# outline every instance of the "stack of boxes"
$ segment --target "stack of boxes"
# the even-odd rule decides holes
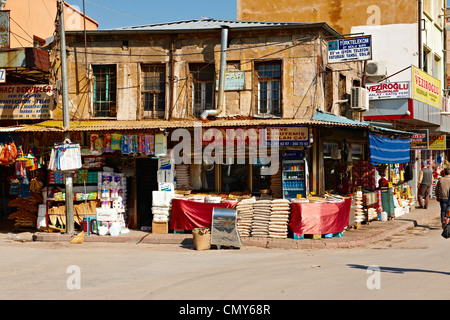
[[[171,202],[175,192],[167,191],[153,191],[152,196],[152,213],[153,217],[152,226],[152,233],[168,233],[169,227],[169,222],[171,214]]]
[[[125,214],[126,212],[127,182],[127,179],[123,173],[119,173],[109,172],[104,171],[102,172],[98,172],[98,197],[100,201],[101,205],[100,210],[105,210],[106,213],[112,209],[117,209],[119,206],[121,210],[117,210],[117,221],[109,221],[112,222],[121,222],[123,225],[126,220]],[[121,207],[117,203],[118,201],[122,202]]]
[[[153,191],[152,196],[152,212],[153,216],[152,227],[152,233],[168,233],[168,229],[171,212],[171,201],[174,195],[175,185],[175,165],[169,150],[168,156],[162,157],[158,159],[158,169],[157,173],[158,191]]]
[[[173,192],[175,188],[175,164],[169,152],[169,156],[158,158],[158,168],[157,175],[158,187],[158,191],[168,191]]]

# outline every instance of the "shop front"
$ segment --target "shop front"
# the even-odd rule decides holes
[[[236,209],[236,227],[241,237],[301,238],[342,236],[344,231],[353,223],[350,213],[358,202],[357,191],[372,191],[374,180],[361,179],[366,185],[356,182],[356,169],[368,161],[368,148],[364,141],[364,134],[359,138],[344,139],[351,129],[363,132],[363,128],[327,124],[319,121],[308,123],[274,123],[260,121],[249,124],[224,122],[213,122],[200,124],[192,122],[168,122],[126,123],[106,121],[79,123],[71,127],[70,142],[80,146],[81,167],[73,170],[74,198],[74,221],[76,229],[97,233],[115,235],[137,229],[155,233],[190,232],[194,229],[211,227],[213,207]],[[49,167],[51,152],[63,139],[64,133],[53,120],[42,124],[29,126],[20,132],[37,151],[36,157],[42,160],[39,177],[42,201],[37,203],[36,227],[42,230],[64,232],[66,220],[63,172]],[[324,183],[317,179],[318,168],[326,169]],[[340,158],[334,160],[330,155],[336,146],[341,152]],[[185,138],[193,138],[183,145],[183,133]],[[343,179],[347,179],[346,188],[342,187]],[[308,205],[313,206],[316,210],[305,209]],[[320,163],[325,155],[326,166]],[[320,228],[308,228],[311,223]]]

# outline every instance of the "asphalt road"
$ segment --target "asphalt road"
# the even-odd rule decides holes
[[[354,299],[358,300],[375,299],[391,300],[402,299],[448,299],[448,290],[450,282],[450,241],[441,237],[439,222],[437,219],[432,225],[414,228],[364,247],[341,249],[293,250],[244,247],[240,249],[197,251],[192,248],[175,245],[85,243],[81,244],[59,243],[25,242],[2,239],[0,243],[0,300],[30,299],[49,300],[92,300],[96,299],[143,300],[203,300],[249,300]]]

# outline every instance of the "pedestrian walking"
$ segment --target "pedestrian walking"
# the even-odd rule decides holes
[[[429,201],[431,188],[431,185],[433,177],[432,172],[428,165],[426,161],[424,161],[422,170],[420,171],[418,183],[418,195],[419,207],[417,208],[422,208],[427,209]]]
[[[437,201],[439,201],[441,209],[440,215],[442,226],[443,227],[445,227],[445,218],[447,214],[447,210],[450,209],[450,168],[446,168],[444,171],[444,176],[440,178],[436,186],[435,192]]]

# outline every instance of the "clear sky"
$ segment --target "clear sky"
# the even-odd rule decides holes
[[[99,29],[104,29],[160,23],[196,19],[202,19],[202,16],[216,19],[235,20],[237,16],[236,0],[127,0],[84,0],[85,6],[85,13],[99,23]],[[67,2],[83,11],[83,0],[66,0]]]

